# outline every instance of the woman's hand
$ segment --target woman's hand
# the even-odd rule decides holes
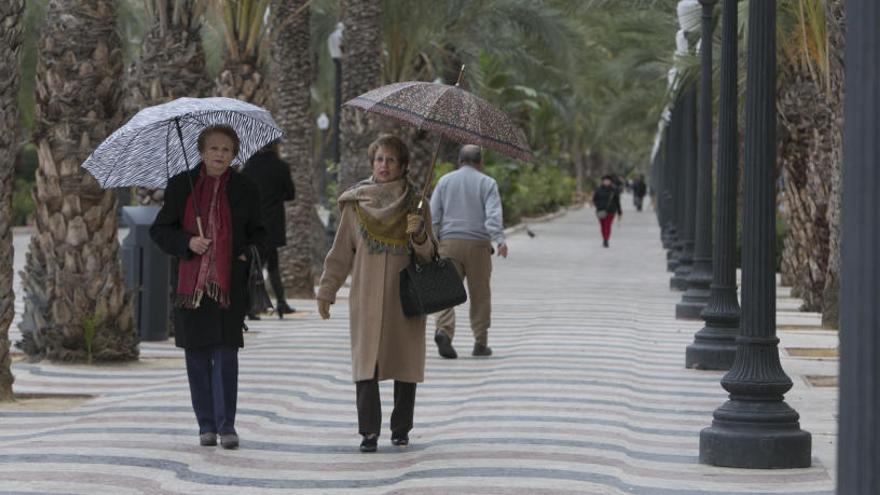
[[[198,236],[194,236],[190,238],[188,245],[189,249],[198,255],[203,255],[207,250],[210,245],[211,240],[203,237]]]
[[[330,302],[325,300],[320,299],[316,299],[318,312],[322,319],[326,320],[330,318]]]
[[[418,236],[423,233],[425,227],[425,223],[423,217],[417,214],[407,214],[407,225],[406,234]]]

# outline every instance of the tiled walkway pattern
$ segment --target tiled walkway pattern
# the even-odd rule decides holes
[[[698,435],[726,396],[718,383],[721,373],[683,369],[684,350],[700,324],[674,320],[674,306],[681,294],[668,290],[669,277],[653,214],[628,211],[613,235],[610,249],[602,249],[592,210],[584,209],[531,227],[537,237],[514,234],[510,239],[510,259],[495,261],[491,358],[474,359],[469,354],[473,341],[465,325],[457,333],[458,360],[442,360],[429,337],[426,382],[418,387],[415,425],[407,450],[391,446],[387,426],[392,388],[382,384],[385,425],[378,454],[359,454],[354,395],[350,374],[346,299],[341,298],[327,323],[318,318],[310,301],[295,301],[301,313],[282,321],[266,320],[252,324],[242,355],[237,427],[243,441],[238,451],[199,447],[180,351],[167,342],[142,344],[142,362],[123,367],[15,363],[17,393],[84,393],[98,396],[68,410],[0,409],[0,493],[102,494],[393,493],[432,494],[742,494],[771,493],[830,494],[834,485],[829,470],[818,457],[811,469],[779,471],[720,469],[698,464]],[[800,378],[795,377],[798,401],[816,397]],[[808,410],[800,410],[806,423],[822,421]],[[459,325],[467,324],[467,308],[459,308]]]

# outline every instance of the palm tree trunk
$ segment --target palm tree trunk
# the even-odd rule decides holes
[[[785,206],[784,211],[787,229],[782,260],[782,270],[793,284],[793,293],[804,300],[804,311],[821,311],[829,253],[828,207],[831,193],[827,169],[832,160],[834,146],[830,135],[825,130],[835,125],[833,110],[824,91],[808,70],[796,60],[790,60],[785,67],[779,102],[781,122],[783,128],[781,154],[785,184]]]
[[[380,75],[381,46],[380,31],[380,2],[376,0],[341,0],[341,14],[344,27],[342,46],[342,88],[343,102],[355,97],[377,86]],[[371,172],[371,166],[366,154],[368,144],[375,138],[371,120],[366,113],[344,106],[341,121],[341,161],[339,169],[339,189],[340,193],[356,182],[369,176]]]
[[[296,190],[296,199],[286,205],[286,218],[288,237],[288,245],[280,251],[283,282],[293,298],[313,298],[315,279],[313,249],[314,230],[321,233],[323,229],[315,211],[317,197],[314,185],[314,168],[312,162],[312,120],[310,116],[310,89],[312,75],[308,0],[273,0],[272,69],[271,67],[274,116],[286,135],[281,151],[281,156],[290,166]]]
[[[208,93],[212,85],[205,69],[205,57],[200,34],[203,0],[179,0],[175,2],[150,0],[152,18],[149,30],[144,37],[140,58],[130,68],[126,83],[125,115],[129,117],[143,108],[163,103],[179,97],[200,97]],[[138,188],[137,199],[140,205],[161,204],[164,196],[163,190]],[[176,9],[179,15],[174,15]]]
[[[828,261],[822,300],[822,318],[823,326],[835,328],[839,328],[840,255],[840,228],[843,134],[843,104],[844,70],[843,57],[845,41],[844,31],[845,19],[845,7],[844,0],[829,0],[826,4],[826,12],[829,48],[829,82],[828,95],[833,124],[830,133],[831,145],[830,168],[829,172],[830,192],[828,209],[829,243]]]
[[[24,0],[12,0],[0,5],[0,25],[3,29],[0,33],[0,74],[5,74],[0,79],[0,402],[13,400],[12,386],[14,379],[10,369],[11,363],[9,328],[14,315],[13,270],[12,262],[13,258],[11,202],[15,159],[18,149],[19,129],[18,94],[20,86],[20,65],[22,41],[22,23],[24,8]]]
[[[101,190],[94,178],[79,166],[92,151],[119,123],[122,68],[121,44],[115,28],[117,3],[110,0],[49,0],[40,40],[36,84],[36,126],[34,135],[39,157],[35,193],[37,231],[32,238],[22,281],[25,292],[25,308],[21,325],[22,341],[16,344],[32,357],[59,360],[130,360],[138,357],[137,337],[133,320],[132,299],[124,286],[120,263],[115,193],[111,190]],[[88,339],[88,328],[94,328],[93,338]]]

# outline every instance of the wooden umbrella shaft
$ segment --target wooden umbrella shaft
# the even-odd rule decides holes
[[[440,148],[442,141],[442,135],[439,135],[428,172],[423,188],[420,200],[418,204],[418,209],[421,213],[427,193],[433,182],[435,166],[436,161],[439,154]],[[465,67],[466,66],[462,65],[456,82],[454,87],[458,87],[462,81]]]

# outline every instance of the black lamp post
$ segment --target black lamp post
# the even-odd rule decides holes
[[[845,83],[843,157],[841,269],[840,393],[837,494],[880,493],[880,478],[877,471],[880,460],[880,432],[876,415],[880,407],[880,338],[880,308],[877,303],[880,286],[880,226],[876,218],[880,208],[878,164],[880,160],[880,87],[877,83],[880,66],[880,5],[874,0],[849,0],[846,5]]]
[[[342,52],[341,48],[344,25],[340,22],[338,22],[334,31],[328,36],[328,49],[333,62],[335,71],[334,86],[334,98],[333,131],[331,144],[333,161],[338,166],[340,162],[340,128],[342,91],[341,87],[342,79],[342,66],[341,62]]]
[[[684,162],[682,153],[683,147],[681,142],[683,117],[683,101],[680,96],[675,102],[672,110],[668,136],[668,148],[669,176],[666,193],[669,199],[670,206],[669,217],[669,241],[670,247],[667,253],[667,271],[674,272],[678,267],[683,245],[681,241],[684,197],[683,199],[684,167]]]
[[[737,0],[722,0],[722,25],[718,149],[718,171],[716,183],[716,194],[714,264],[710,303],[702,313],[705,325],[695,336],[694,342],[686,349],[686,367],[691,368],[727,370],[732,365],[736,350],[736,338],[739,332],[740,312],[736,289],[736,268],[735,264],[738,167],[737,106],[738,23]]]
[[[701,75],[699,97],[699,121],[698,154],[695,199],[695,215],[694,236],[695,240],[692,267],[686,281],[687,287],[680,302],[676,307],[676,318],[683,319],[698,320],[702,311],[709,302],[713,268],[711,252],[712,240],[712,117],[712,55],[713,11],[717,0],[700,0],[702,7],[702,32],[700,45],[701,63]]]
[[[733,365],[720,383],[730,393],[728,401],[714,411],[712,425],[700,432],[700,461],[710,465],[745,468],[809,468],[811,461],[811,434],[800,429],[798,413],[784,402],[784,395],[793,385],[780,364],[775,326],[775,202],[776,112],[775,104],[776,44],[776,0],[749,1],[747,87],[745,129],[745,164],[744,181],[742,329]]]
[[[692,269],[694,249],[695,233],[697,155],[696,114],[696,100],[697,94],[695,88],[685,89],[680,100],[682,108],[679,145],[681,150],[680,156],[683,170],[679,177],[679,205],[681,209],[679,228],[679,241],[681,248],[678,258],[678,265],[673,276],[670,281],[670,287],[675,290],[685,291],[687,287],[687,280]]]

